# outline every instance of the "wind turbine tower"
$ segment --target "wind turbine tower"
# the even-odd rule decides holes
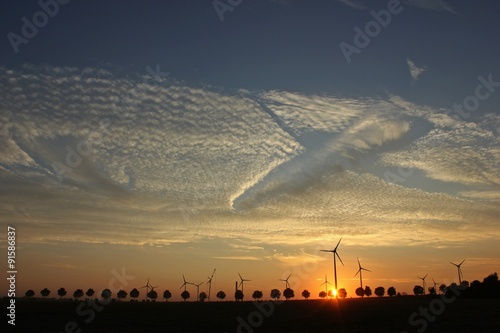
[[[339,241],[333,250],[321,250],[319,251],[327,252],[331,252],[333,255],[334,262],[333,263],[334,271],[335,293],[336,297],[338,297],[337,292],[338,288],[337,279],[336,260],[337,256],[343,266],[344,265],[338,253],[337,252],[338,247],[342,239],[341,237]]]

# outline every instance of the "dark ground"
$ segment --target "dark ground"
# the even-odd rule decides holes
[[[25,332],[66,332],[67,323],[73,321],[75,327],[68,326],[67,332],[109,332],[285,332],[403,332],[456,332],[500,332],[500,299],[457,299],[449,304],[442,303],[439,298],[405,296],[392,298],[376,298],[333,300],[307,300],[287,301],[280,304],[273,304],[274,309],[270,311],[270,302],[259,302],[260,306],[267,305],[264,316],[257,309],[253,302],[226,302],[194,303],[161,302],[151,303],[122,301],[98,306],[101,311],[93,310],[83,301],[26,299],[18,299],[16,305],[16,325],[13,331],[11,325],[7,325],[8,331]],[[436,307],[428,314],[430,321],[419,315],[413,318],[413,327],[408,318],[421,307],[427,309],[430,305]],[[1,299],[2,307],[5,312],[8,300]],[[4,323],[8,319],[4,314]],[[239,325],[244,320],[247,324]]]

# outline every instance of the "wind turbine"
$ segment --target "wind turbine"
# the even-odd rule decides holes
[[[183,279],[183,283],[181,287],[180,288],[181,290],[183,286],[184,287],[184,291],[186,291],[187,285],[188,284],[193,284],[187,281],[186,280],[184,275],[182,275]]]
[[[243,279],[241,275],[240,274],[239,272],[238,274],[239,276],[241,281],[240,283],[242,294],[243,292],[243,286],[245,281],[250,281],[252,280]]]
[[[425,280],[428,274],[427,274],[423,277],[417,277],[423,281],[423,284],[424,294],[425,296],[426,284]]]
[[[362,281],[362,270],[366,270],[365,271],[371,272],[370,270],[363,268],[360,264],[359,258],[357,258],[359,268],[356,274],[355,273],[355,277],[359,272],[360,278],[360,287],[363,288]]]
[[[146,293],[146,301],[148,298],[149,290],[150,286],[149,279],[148,277],[147,284],[144,286],[140,287],[140,289],[147,288]]]
[[[330,252],[333,254],[334,262],[334,270],[335,288],[335,294],[337,295],[337,279],[336,262],[336,257],[338,257],[338,258],[342,264],[343,265],[344,265],[338,253],[337,254],[337,249],[342,239],[342,237],[341,237],[335,248],[332,250],[319,250],[325,252]]]
[[[461,266],[465,260],[466,259],[462,260],[463,261],[459,263],[461,264],[456,264],[452,262],[449,262],[453,265],[456,266],[458,270],[459,284],[460,285],[462,284],[462,280],[463,274],[462,276]]]
[[[190,284],[197,287],[197,302],[199,302],[199,288],[202,283],[203,285],[203,282],[202,282],[198,284],[191,283],[187,282]]]
[[[432,277],[434,291],[436,295],[438,294],[438,290],[436,288],[437,284],[433,278]]]
[[[216,271],[216,269],[214,269],[212,274],[209,278],[208,276],[208,283],[207,281],[208,289],[208,301],[210,301],[211,288],[212,280]]]
[[[321,287],[324,283],[325,287],[325,293],[327,293],[328,284],[332,285],[331,284],[327,279],[327,274],[325,274],[325,282],[320,285]]]
[[[289,277],[290,279],[291,274],[289,274],[289,276],[285,279],[279,279],[279,281],[281,281],[285,282],[286,286],[287,289],[288,287],[289,289],[290,285],[288,281]]]

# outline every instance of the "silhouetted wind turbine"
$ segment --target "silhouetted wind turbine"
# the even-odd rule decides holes
[[[182,275],[183,279],[183,283],[181,287],[180,288],[181,290],[183,286],[184,287],[184,291],[186,291],[187,285],[188,284],[193,284],[187,281],[186,280],[184,276],[185,275]]]
[[[146,301],[148,298],[149,290],[150,286],[149,279],[148,277],[147,284],[144,286],[140,287],[140,289],[147,288],[146,293]]]
[[[208,301],[210,301],[211,289],[212,280],[216,271],[216,269],[214,269],[212,274],[209,278],[208,276],[208,283],[207,281],[208,289]]]
[[[363,288],[362,281],[362,270],[364,270],[370,272],[371,272],[370,270],[363,268],[360,264],[359,258],[357,258],[359,268],[356,274],[355,273],[355,277],[358,273],[360,276],[360,287]]]
[[[462,276],[461,266],[465,260],[466,259],[462,260],[463,261],[459,263],[461,264],[456,264],[452,262],[449,262],[453,265],[456,266],[458,270],[459,284],[460,285],[462,284],[462,280],[463,274]]]
[[[433,285],[433,286],[435,294],[438,294],[438,290],[436,288],[437,284],[433,278],[432,277]]]
[[[191,283],[187,282],[190,284],[197,287],[197,302],[199,302],[199,288],[202,283],[203,285],[203,282],[202,282],[198,284]]]
[[[343,265],[344,265],[338,253],[337,254],[337,249],[342,239],[342,237],[341,237],[335,248],[332,250],[319,250],[325,252],[330,252],[333,254],[334,262],[334,270],[335,288],[335,293],[336,297],[338,297],[336,292],[338,287],[337,282],[336,262],[336,257],[338,257],[338,258],[342,264]]]
[[[423,283],[424,294],[425,296],[426,284],[425,280],[428,274],[427,274],[423,277],[419,277],[417,278],[422,279]]]
[[[241,281],[240,283],[242,294],[243,292],[243,285],[245,281],[250,281],[252,280],[243,279],[241,275],[240,274],[239,272],[238,274],[239,276]]]
[[[289,274],[289,276],[285,279],[279,279],[279,281],[281,281],[285,282],[286,286],[286,288],[289,288],[290,286],[288,280],[290,278],[291,274]]]
[[[320,285],[321,287],[324,283],[325,287],[325,292],[327,293],[328,284],[332,285],[331,284],[327,279],[327,274],[325,274],[325,282]]]

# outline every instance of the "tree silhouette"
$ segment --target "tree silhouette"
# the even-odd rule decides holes
[[[61,288],[57,291],[58,297],[59,295],[61,299],[67,294],[67,290],[66,292],[65,288]]]
[[[163,297],[167,302],[169,298],[170,299],[172,296],[171,292],[169,290],[165,290],[163,294]]]
[[[441,284],[439,287],[439,291],[443,294],[445,294],[447,290],[447,288],[445,284]]]
[[[342,298],[346,298],[347,296],[347,292],[345,288],[342,288],[338,290],[338,296]]]
[[[235,293],[235,300],[238,301],[238,300],[242,301],[244,297],[244,295],[242,291],[241,290],[237,290]]]
[[[119,290],[117,294],[117,297],[119,300],[124,299],[126,298],[128,294],[127,292],[123,290]]]
[[[327,296],[331,298],[334,296],[332,290],[328,290]]]
[[[325,291],[321,291],[319,294],[319,297],[323,299],[327,296],[327,293]]]
[[[41,296],[44,297],[48,297],[50,294],[50,290],[46,288],[45,288],[41,291],[40,292]]]
[[[95,294],[95,291],[91,288],[90,288],[86,291],[85,295],[90,298],[91,297]]]
[[[186,290],[182,292],[181,295],[181,296],[184,300],[185,301],[190,298],[190,293]]]
[[[101,295],[102,299],[106,300],[110,298],[111,298],[112,294],[111,290],[106,288],[107,289],[104,289],[101,293]]]
[[[470,286],[469,281],[465,280],[463,280],[461,284],[461,286],[465,286],[463,287],[468,288]]]
[[[84,296],[84,293],[82,289],[79,289],[75,290],[73,294],[73,298],[78,299]]]
[[[30,298],[34,296],[35,294],[35,292],[34,291],[30,289],[31,290],[26,291],[25,296],[28,298]]]
[[[208,296],[205,292],[201,292],[199,296],[199,298],[200,302],[204,302],[204,301]]]
[[[295,294],[294,296],[294,290],[290,288],[286,288],[283,293],[283,297],[284,296],[286,300],[293,298],[294,298]]]
[[[252,295],[252,298],[254,298],[254,300],[257,300],[262,298],[263,296],[263,292],[258,290],[255,290]]]
[[[414,294],[416,295],[420,295],[424,294],[424,290],[422,286],[416,285],[415,285],[413,289]]]
[[[360,297],[363,297],[365,294],[365,290],[363,288],[359,287],[355,290],[356,295]]]
[[[384,296],[385,292],[385,288],[380,286],[376,288],[375,291],[375,295],[379,296],[380,297]]]
[[[147,297],[150,298],[153,302],[156,301],[156,300],[158,296],[157,292],[154,290],[152,290],[147,293]]]
[[[310,292],[308,290],[304,290],[301,295],[307,300],[310,296]]]
[[[270,295],[270,297],[276,300],[280,298],[281,296],[281,292],[277,289],[272,289]]]
[[[140,293],[139,293],[138,289],[134,288],[130,291],[130,297],[134,299],[136,301],[137,301],[137,297],[138,298]]]
[[[390,297],[392,297],[396,295],[396,289],[392,286],[388,288],[387,292]]]
[[[368,297],[372,295],[372,292],[369,286],[366,286],[364,292],[364,294]]]
[[[432,295],[436,295],[436,289],[433,287],[429,287],[428,290],[429,294]]]
[[[221,300],[224,300],[226,296],[225,292],[223,291],[219,291],[216,295],[217,298]]]

